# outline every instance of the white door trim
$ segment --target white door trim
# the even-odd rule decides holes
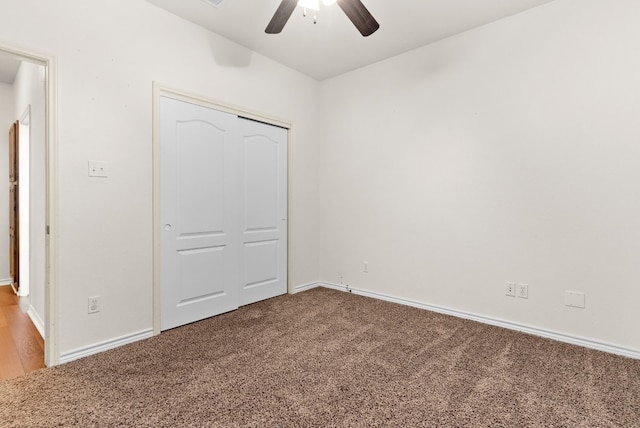
[[[30,237],[31,231],[31,217],[30,213],[31,197],[31,143],[30,131],[31,113],[31,106],[29,103],[19,118],[18,127],[19,127],[18,138],[19,167],[20,174],[19,187],[19,213],[18,217],[19,225],[19,283],[18,296],[23,297],[29,296],[30,270],[31,259],[30,254],[31,241]]]
[[[59,364],[59,340],[58,321],[59,317],[58,306],[58,194],[58,162],[57,93],[58,83],[57,60],[55,56],[28,48],[20,47],[0,41],[0,51],[18,56],[28,61],[44,65],[46,72],[45,81],[46,101],[45,124],[47,181],[46,186],[46,224],[49,230],[46,241],[45,272],[45,312],[44,316],[45,340],[44,358],[46,366],[53,366]]]
[[[161,96],[167,97],[222,111],[287,129],[287,140],[288,158],[287,162],[288,176],[287,206],[288,212],[287,232],[288,238],[287,268],[288,272],[287,285],[288,294],[295,293],[293,249],[293,227],[294,222],[293,203],[293,184],[294,180],[293,155],[293,123],[270,115],[249,110],[245,108],[214,100],[165,85],[153,81],[153,329],[154,335],[160,334],[161,328],[161,275],[160,268],[161,258],[160,235],[160,144],[159,117],[159,101]]]

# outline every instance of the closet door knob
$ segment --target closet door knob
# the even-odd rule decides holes
[[[172,225],[170,224],[165,224],[164,229],[166,231],[170,231],[172,229]]]

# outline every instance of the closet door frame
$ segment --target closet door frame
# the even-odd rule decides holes
[[[293,124],[288,121],[272,116],[214,100],[154,82],[153,87],[153,326],[154,336],[161,333],[161,267],[160,176],[160,136],[159,111],[160,97],[167,97],[203,106],[261,122],[283,128],[287,130],[287,168],[288,172],[287,187],[287,292],[292,295],[295,291],[293,251],[293,231],[294,217],[292,196],[293,192]]]

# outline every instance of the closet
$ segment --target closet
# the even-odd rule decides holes
[[[252,120],[206,106],[162,96],[159,103],[160,179],[160,226],[161,331],[230,311],[244,305],[286,293],[287,289],[287,129]]]

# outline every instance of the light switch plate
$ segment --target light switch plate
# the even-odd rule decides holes
[[[516,295],[516,284],[513,282],[506,282],[506,288],[505,292],[506,296],[513,297],[517,296]]]
[[[88,160],[88,173],[89,177],[108,177],[108,166],[106,161],[96,161]]]

